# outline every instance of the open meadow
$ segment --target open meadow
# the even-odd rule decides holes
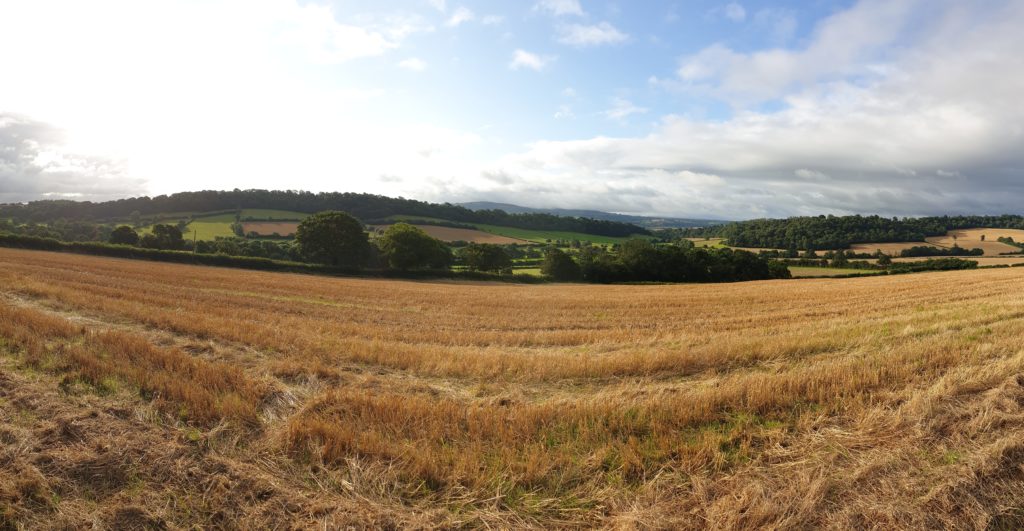
[[[320,277],[0,249],[0,528],[161,527],[291,528],[386,527],[623,527],[756,529],[768,527],[935,528],[1015,528],[1024,523],[1024,269],[1014,268],[843,279],[782,280],[710,285],[525,285],[449,281],[421,282]]]

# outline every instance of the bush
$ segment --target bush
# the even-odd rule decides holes
[[[512,264],[512,260],[508,253],[500,246],[492,244],[485,244],[471,243],[460,251],[459,256],[468,270],[473,271],[477,271],[511,273]]]
[[[388,228],[377,242],[382,256],[389,267],[400,270],[419,269],[447,269],[451,264],[453,259],[451,251],[443,242],[430,236],[421,229],[406,223],[396,223]]]
[[[548,249],[545,253],[544,259],[541,265],[541,273],[555,280],[562,281],[569,281],[580,280],[582,277],[582,272],[580,266],[575,262],[571,256],[557,248],[553,247]]]
[[[360,268],[365,265],[371,253],[368,237],[359,221],[347,213],[338,211],[325,211],[308,217],[299,224],[295,238],[300,247],[302,254],[310,261],[339,267]]]

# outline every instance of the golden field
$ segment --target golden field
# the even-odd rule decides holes
[[[0,528],[149,527],[300,528],[375,527],[852,528],[1014,528],[1024,524],[1024,272],[1018,268],[843,279],[810,279],[711,285],[524,285],[327,278],[0,249]]]

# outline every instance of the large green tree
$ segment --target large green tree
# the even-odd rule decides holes
[[[460,257],[467,268],[471,271],[483,271],[511,273],[512,265],[512,260],[508,253],[500,246],[492,244],[485,244],[471,243],[460,251]]]
[[[572,257],[563,251],[555,247],[552,247],[546,250],[544,258],[541,268],[541,273],[556,280],[563,281],[569,281],[578,280],[582,277],[581,268]]]
[[[303,256],[309,261],[342,267],[359,268],[365,265],[370,255],[370,246],[367,234],[358,220],[345,212],[337,211],[326,211],[309,216],[299,224],[295,237]]]
[[[125,225],[121,225],[114,229],[111,233],[108,241],[113,244],[134,245],[138,244],[139,240],[139,235],[132,227]]]
[[[144,235],[139,242],[141,247],[166,250],[179,250],[184,248],[185,244],[182,233],[178,228],[172,225],[158,224],[152,227],[151,233]]]
[[[441,241],[430,236],[420,228],[406,223],[397,223],[390,226],[384,233],[377,242],[383,258],[390,268],[403,270],[423,268],[442,269],[449,267],[453,258],[450,248]]]

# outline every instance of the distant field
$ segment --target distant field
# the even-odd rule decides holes
[[[213,240],[218,237],[236,237],[230,226],[237,220],[234,212],[209,216],[203,216],[199,213],[187,226],[186,239],[192,239],[193,235],[192,231],[196,232],[196,240]],[[240,214],[242,219],[248,217],[268,219],[303,219],[309,215],[304,213],[277,210],[259,209],[243,209]],[[271,229],[265,234],[269,235],[275,232],[274,223],[261,225],[252,225],[264,229]],[[297,226],[297,223],[287,223],[288,227]],[[258,223],[256,222],[243,222],[243,226],[247,223]],[[261,230],[256,230],[259,234],[264,234]],[[277,228],[284,229],[284,225]],[[276,231],[284,235],[280,230]],[[250,232],[246,228],[246,233]]]
[[[1006,244],[997,241],[999,237],[1011,237],[1016,241],[1024,241],[1024,230],[984,228],[970,229],[950,231],[946,236],[925,238],[928,242],[944,247],[951,247],[955,244],[965,248],[983,248],[986,256],[997,256],[1005,252],[1021,252],[1020,248]],[[980,239],[982,235],[986,236],[984,242]]]
[[[561,231],[539,231],[482,224],[472,224],[479,229],[490,233],[535,243],[544,243],[551,241],[563,240],[568,241],[574,240],[585,241],[597,244],[612,244],[625,242],[631,238],[623,237],[611,237]],[[647,238],[638,234],[637,238]]]
[[[886,243],[867,243],[853,244],[849,249],[857,253],[868,253],[872,254],[879,250],[891,256],[899,256],[901,251],[913,247],[918,247],[922,246],[929,247],[940,247],[926,242],[888,242]]]
[[[793,277],[824,277],[841,276],[855,274],[879,274],[881,271],[846,268],[814,267],[794,266],[788,266]]]
[[[726,247],[722,238],[685,238],[693,242],[695,246],[699,247],[718,248],[722,248]]]
[[[986,256],[976,257],[967,256],[958,258],[977,262],[979,266],[994,265],[1010,265],[1024,263],[1024,256]],[[912,262],[923,261],[933,257],[911,257],[907,258],[893,258],[893,262]]]
[[[15,529],[342,529],[348,528],[647,529],[1016,529],[1024,506],[1024,302],[1024,268],[854,278],[697,285],[616,286],[371,280],[306,276],[6,249],[0,251],[0,527]]]
[[[898,256],[903,249],[918,246],[949,248],[955,244],[965,249],[980,248],[984,250],[986,257],[995,256],[1008,252],[1020,252],[1020,249],[997,241],[999,237],[1011,237],[1016,241],[1024,241],[1024,230],[988,228],[949,231],[946,236],[928,237],[925,242],[860,243],[851,246],[851,250],[860,253],[873,253],[878,249],[892,256]],[[981,241],[981,235],[985,235],[985,241]]]
[[[242,222],[243,230],[245,234],[254,232],[262,236],[269,236],[275,234],[282,236],[293,236],[297,230],[300,222],[288,221],[254,221],[252,222]]]
[[[521,240],[498,235],[478,230],[448,227],[432,225],[415,225],[414,225],[433,237],[446,242],[461,241],[476,243],[501,244],[521,244],[526,242]],[[372,230],[386,230],[387,225],[374,225],[369,227]]]
[[[302,220],[311,215],[306,213],[291,211],[264,209],[243,209],[241,215],[242,220],[248,217],[259,219],[282,220]]]

